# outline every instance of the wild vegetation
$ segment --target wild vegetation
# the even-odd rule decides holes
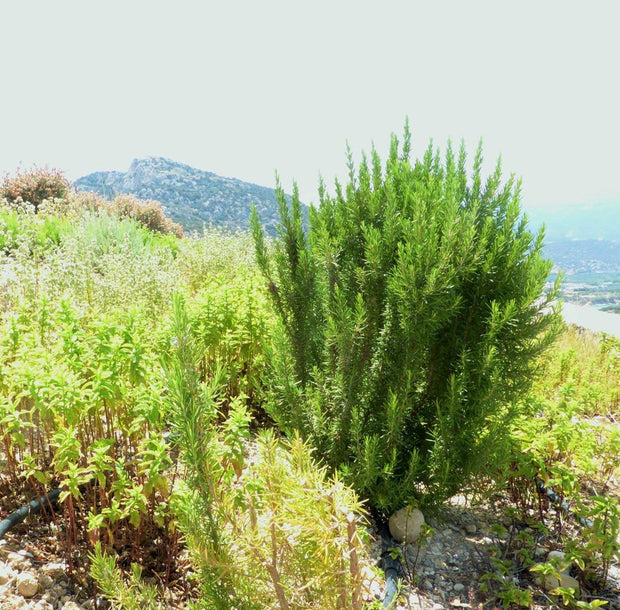
[[[191,607],[196,608],[372,608],[363,584],[375,570],[369,558],[367,523],[408,502],[437,507],[453,493],[502,494],[516,519],[529,525],[529,535],[502,541],[487,580],[489,603],[531,605],[537,593],[533,577],[527,589],[514,585],[513,570],[534,567],[534,549],[544,538],[566,549],[585,592],[602,595],[610,566],[619,560],[617,478],[620,343],[611,337],[596,338],[559,328],[557,316],[545,308],[555,292],[542,293],[549,266],[540,255],[542,236],[532,235],[520,218],[518,187],[512,180],[502,186],[499,170],[483,185],[478,154],[468,178],[464,152],[442,158],[430,150],[422,161],[409,163],[408,135],[400,152],[395,142],[384,169],[375,153],[355,171],[351,162],[351,183],[331,198],[322,189],[322,205],[303,232],[298,198],[279,197],[282,225],[277,243],[264,240],[255,219],[253,236],[209,231],[184,237],[156,203],[124,198],[112,205],[93,195],[51,190],[35,204],[14,188],[0,206],[0,426],[2,510],[8,513],[26,500],[58,487],[62,495],[52,518],[76,583],[121,608]],[[57,172],[19,175],[23,182],[65,180]],[[584,521],[576,537],[565,523],[566,507]],[[574,591],[556,591],[569,603],[597,605]],[[549,488],[561,499],[558,508],[545,493]]]

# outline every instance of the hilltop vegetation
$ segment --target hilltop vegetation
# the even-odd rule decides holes
[[[606,597],[608,572],[619,561],[617,488],[620,343],[612,338],[594,338],[565,329],[555,340],[556,316],[545,317],[540,300],[549,265],[540,254],[541,242],[519,223],[518,189],[497,172],[484,187],[478,169],[467,175],[464,153],[409,162],[407,139],[399,154],[396,142],[384,168],[375,154],[351,174],[351,184],[333,199],[324,199],[305,236],[301,203],[277,192],[283,239],[275,244],[261,235],[255,219],[255,244],[248,234],[211,230],[185,237],[156,204],[119,197],[114,202],[68,189],[29,203],[13,190],[0,207],[0,440],[5,464],[0,478],[5,512],[54,487],[62,490],[56,518],[59,543],[78,583],[96,582],[101,592],[120,608],[161,608],[193,600],[195,608],[377,608],[364,583],[374,572],[364,523],[410,501],[437,509],[451,493],[502,498],[519,529],[499,541],[481,604],[548,604],[530,572],[538,547],[566,549],[582,591],[554,592],[593,609],[592,596]],[[539,482],[552,489],[587,524],[569,536],[563,510],[550,502]],[[403,213],[381,215],[385,198]],[[550,575],[560,567],[542,564]]]

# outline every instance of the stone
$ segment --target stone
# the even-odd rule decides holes
[[[548,552],[546,548],[543,546],[537,546],[534,551],[534,556],[537,560],[542,561],[543,557],[546,557]]]
[[[466,532],[471,535],[475,534],[477,532],[477,528],[475,524],[471,523],[468,523],[465,527]]]
[[[454,591],[456,592],[460,592],[464,590],[465,588],[465,586],[461,583],[457,583],[455,584],[454,585]]]
[[[54,584],[54,580],[48,575],[44,573],[40,573],[42,574],[39,574],[39,582],[41,586],[43,589],[47,589],[51,588]]]
[[[65,576],[66,570],[66,563],[57,563],[51,562],[41,566],[40,571],[53,579],[57,579]]]
[[[8,566],[16,570],[24,570],[30,567],[30,562],[22,554],[15,552],[9,552],[6,558],[6,562]]]
[[[419,537],[422,526],[425,522],[422,512],[418,509],[408,506],[399,510],[390,517],[388,522],[390,533],[395,540],[400,543],[411,543],[416,541]]]
[[[36,575],[30,572],[23,572],[16,578],[17,590],[22,597],[29,598],[33,597],[38,592],[39,583]]]
[[[73,601],[68,601],[62,606],[62,610],[84,610],[84,607],[80,605]]]
[[[568,570],[570,566],[571,561],[566,559],[566,555],[563,551],[554,550],[547,553],[547,562],[552,564],[559,571],[563,573],[568,574]]]
[[[566,557],[564,552],[556,550],[553,550],[548,553],[547,557],[547,561],[556,564],[564,563]]]
[[[575,595],[579,596],[580,592],[579,582],[574,578],[567,574],[562,572],[559,579],[552,575],[542,575],[536,578],[536,583],[542,586],[545,590],[549,592],[559,587],[570,589],[574,589]]]
[[[0,565],[0,585],[5,585],[10,579],[12,575],[12,571],[6,566],[4,565]]]

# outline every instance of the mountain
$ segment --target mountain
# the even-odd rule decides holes
[[[580,204],[526,209],[531,228],[539,228],[544,222],[545,228],[545,255],[554,262],[554,272],[563,271],[562,295],[566,301],[590,306],[610,312],[620,313],[620,202],[603,202],[595,204]]]
[[[133,161],[127,172],[109,171],[92,173],[75,181],[74,186],[80,191],[92,191],[109,198],[122,194],[130,194],[142,199],[155,199],[162,203],[167,215],[183,226],[186,231],[201,231],[204,224],[232,230],[248,230],[251,206],[255,205],[266,233],[274,235],[279,217],[274,189],[249,183],[233,178],[227,178],[161,157],[150,157]]]
[[[553,260],[557,269],[561,269],[567,275],[583,273],[620,273],[620,202],[605,202],[594,204],[579,204],[560,206],[551,206],[527,209],[526,211],[530,225],[535,229],[545,224],[545,249],[547,256]]]

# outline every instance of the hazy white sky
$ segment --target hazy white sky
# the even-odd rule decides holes
[[[524,177],[523,201],[531,205],[620,199],[620,2],[616,0],[519,0],[300,1],[168,0],[24,0],[1,3],[0,173],[13,172],[19,164],[59,167],[72,179],[96,170],[126,170],[133,158],[158,154],[219,174],[273,187],[276,169],[287,191],[296,179],[304,201],[315,200],[319,172],[331,186],[334,176],[345,176],[344,144],[348,139],[356,156],[374,142],[381,155],[386,155],[390,132],[401,133],[406,115],[411,119],[415,156],[421,155],[431,138],[443,148],[447,139],[464,140],[472,157],[479,138],[484,140],[485,157],[493,164],[501,152],[505,171]]]

